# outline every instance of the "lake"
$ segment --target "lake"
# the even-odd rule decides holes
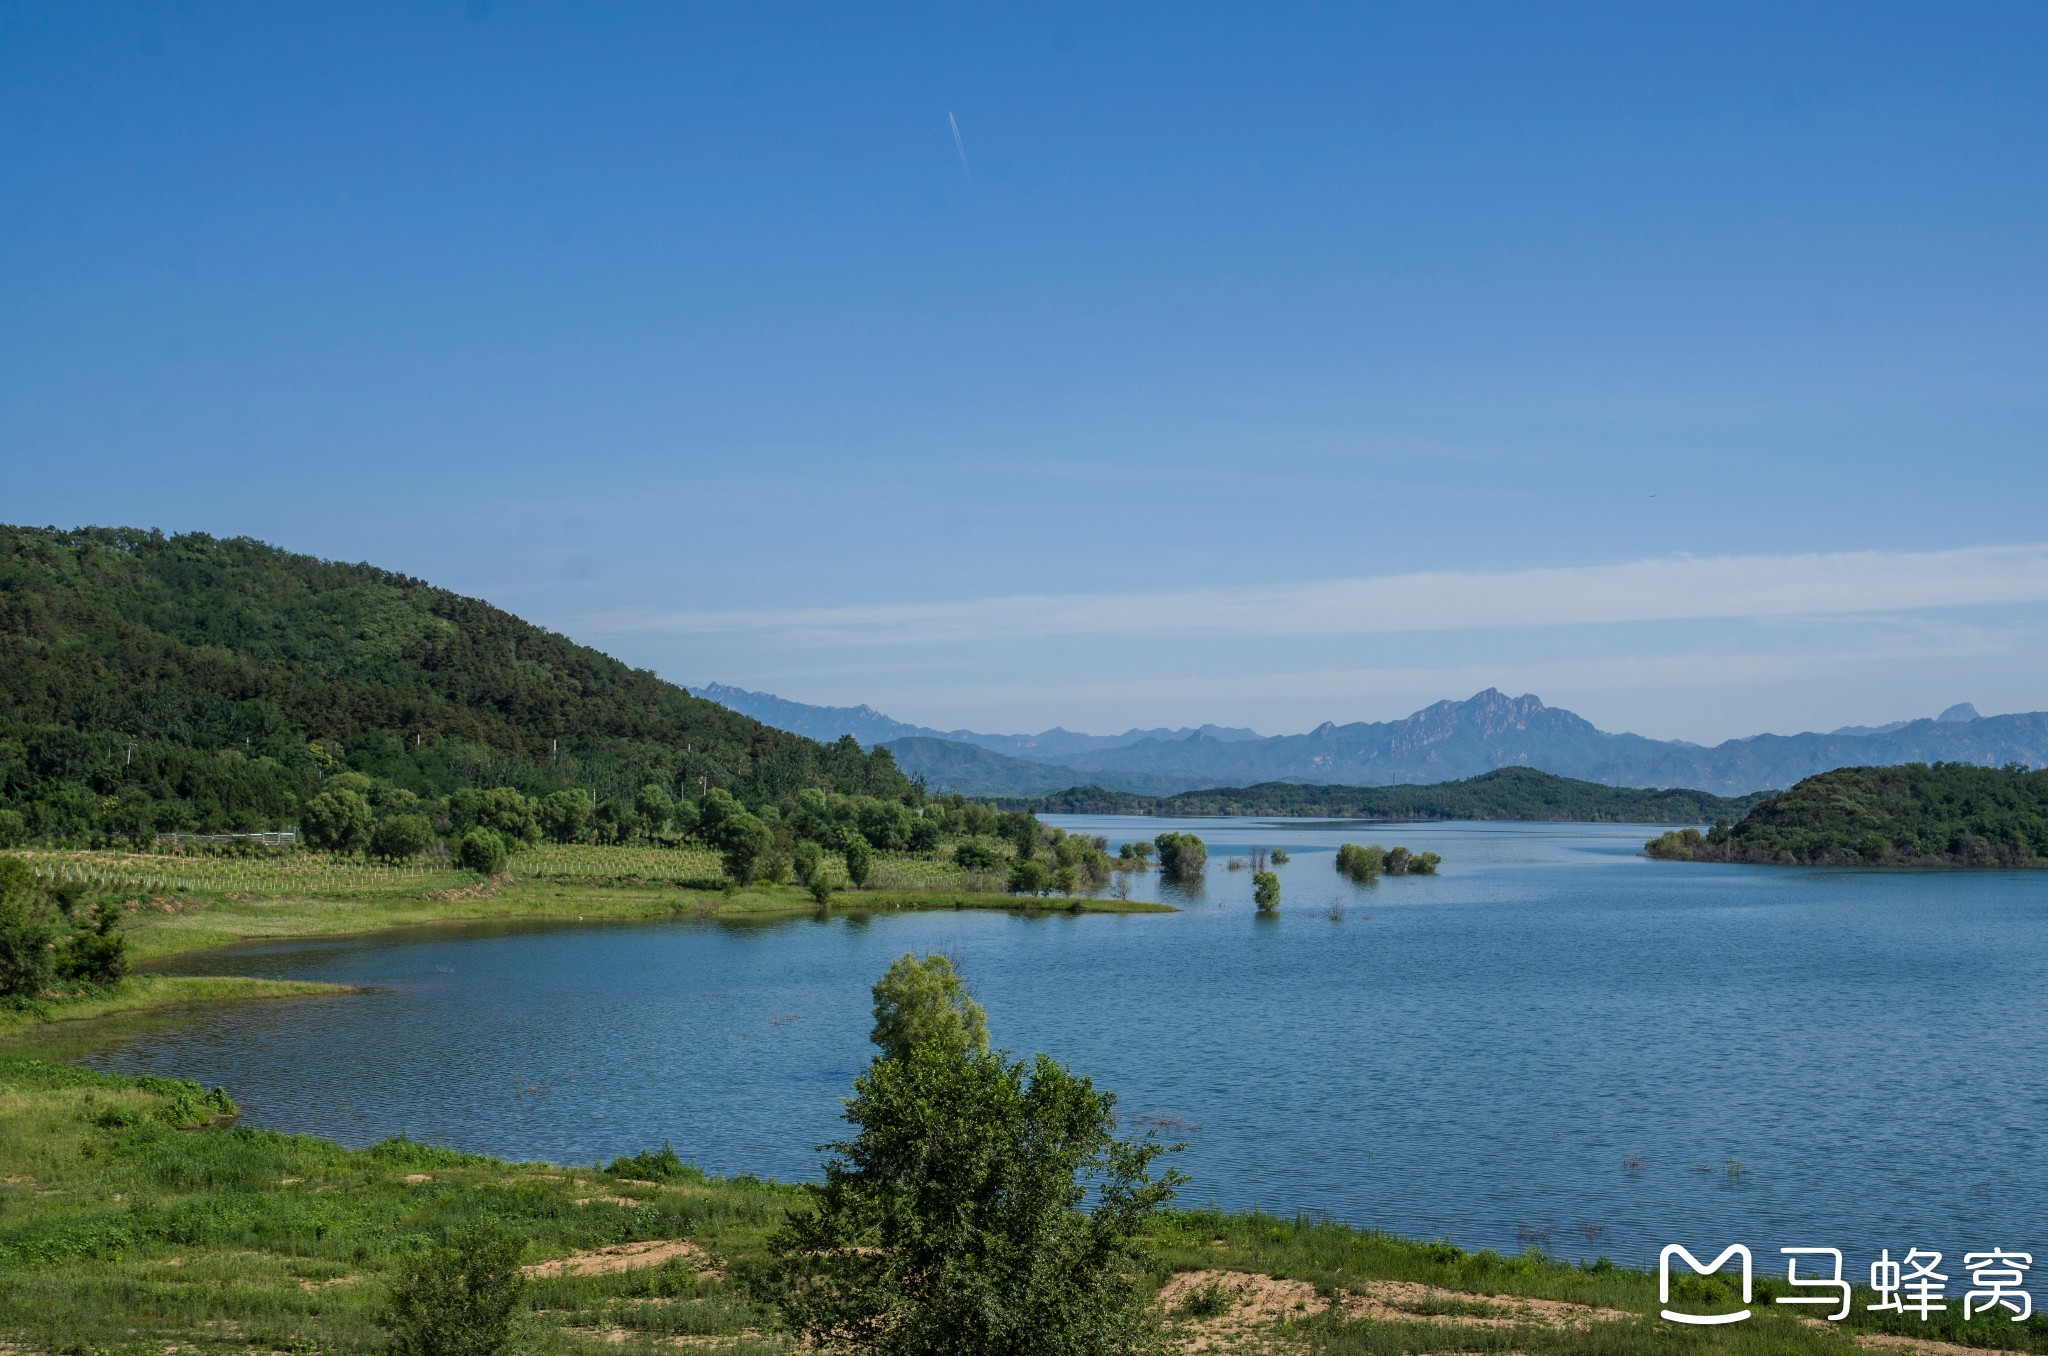
[[[868,986],[903,951],[952,953],[986,1006],[997,1045],[1052,1054],[1119,1093],[1126,1124],[1185,1141],[1186,1203],[1311,1213],[1464,1244],[1652,1264],[1661,1245],[1747,1243],[1770,1272],[1781,1246],[1841,1246],[1855,1264],[1881,1247],[2048,1251],[2048,1019],[2048,875],[2019,873],[1887,873],[1658,863],[1637,856],[1645,826],[1492,824],[1360,825],[1288,821],[1057,817],[1048,822],[1121,841],[1179,827],[1203,834],[1212,852],[1205,883],[1184,891],[1142,874],[1132,894],[1178,903],[1175,915],[1015,915],[967,911],[783,920],[450,928],[216,951],[190,969],[372,984],[367,995],[216,1010],[103,1053],[101,1067],[188,1077],[230,1088],[251,1123],[362,1144],[396,1134],[512,1157],[583,1163],[668,1142],[710,1171],[809,1179],[853,1077],[870,1055]],[[1353,885],[1332,870],[1333,849],[1348,839],[1440,852],[1442,875]],[[1252,845],[1287,849],[1278,917],[1255,915],[1249,872],[1226,867]]]

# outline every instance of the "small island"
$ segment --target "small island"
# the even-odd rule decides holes
[[[2037,868],[2048,866],[2048,770],[2031,770],[2016,764],[1996,769],[1958,762],[1836,769],[1807,779],[1761,803],[1731,825],[1724,820],[1705,833],[1696,828],[1669,831],[1645,844],[1644,854],[1662,860],[1788,865],[1904,867]]]

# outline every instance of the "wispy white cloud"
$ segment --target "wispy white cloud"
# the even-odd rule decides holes
[[[1843,615],[2048,601],[2048,544],[1920,552],[1847,552],[1776,556],[1674,557],[1606,565],[1500,571],[1426,572],[1378,577],[1151,592],[1015,595],[960,601],[732,611],[619,611],[590,618],[578,630],[588,634],[747,635],[758,641],[799,645],[915,645],[1098,636],[1303,637],[1690,620]]]

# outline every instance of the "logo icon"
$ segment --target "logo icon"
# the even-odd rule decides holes
[[[1753,1260],[1749,1249],[1741,1244],[1732,1244],[1706,1265],[1682,1245],[1672,1244],[1661,1249],[1659,1265],[1659,1303],[1667,1307],[1670,1303],[1671,1263],[1674,1256],[1682,1258],[1695,1274],[1707,1275],[1717,1272],[1733,1258],[1739,1257],[1741,1264],[1741,1300],[1746,1305],[1751,1302],[1753,1287]],[[1661,1311],[1662,1317],[1673,1322],[1696,1325],[1718,1325],[1744,1321],[1752,1315],[1748,1308],[1725,1314],[1704,1315],[1686,1314],[1664,1307]]]

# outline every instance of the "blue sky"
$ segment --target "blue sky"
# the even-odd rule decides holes
[[[0,518],[248,534],[328,557],[371,560],[495,602],[685,683],[721,680],[946,726],[1103,728],[1212,720],[1275,731],[1395,714],[1488,685],[1534,691],[1607,727],[1698,739],[1898,718],[1970,699],[1986,711],[2048,708],[2048,7],[2020,6],[1163,6],[213,5],[0,5]]]

